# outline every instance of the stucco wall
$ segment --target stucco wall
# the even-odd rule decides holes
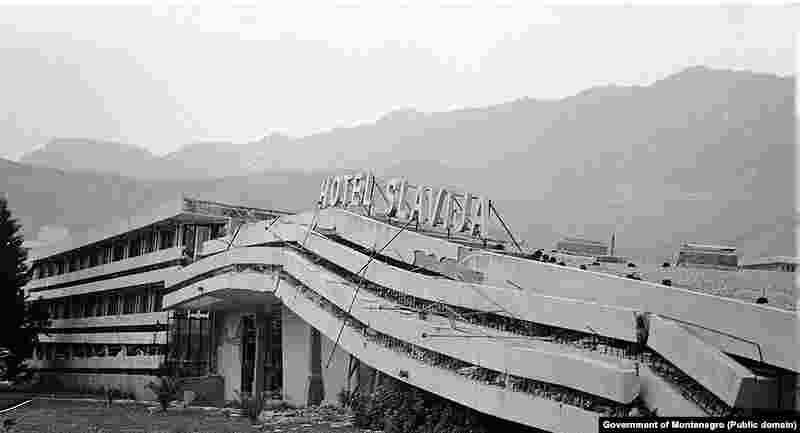
[[[282,310],[283,389],[284,399],[296,405],[303,406],[307,403],[310,369],[311,343],[311,326],[284,306]],[[322,372],[324,388],[323,404],[338,404],[337,393],[346,387],[349,354],[337,347],[329,366],[327,363],[335,343],[322,333],[321,338],[321,350]]]
[[[154,400],[156,396],[152,391],[146,388],[148,383],[157,381],[156,376],[127,374],[113,374],[67,373],[60,372],[58,373],[41,373],[42,381],[50,384],[56,389],[78,392],[94,392],[99,391],[102,387],[116,389],[128,393],[134,393],[136,400]]]
[[[240,346],[241,339],[237,334],[237,329],[241,316],[245,314],[241,312],[221,312],[217,314],[218,325],[217,332],[218,343],[217,350],[217,373],[223,377],[224,381],[224,400],[234,400],[238,399],[237,393],[241,388],[241,369]]]
[[[310,327],[301,319],[283,305],[282,310],[282,341],[283,373],[283,398],[294,405],[305,405],[310,363]]]

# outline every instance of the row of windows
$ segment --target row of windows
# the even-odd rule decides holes
[[[77,343],[39,343],[36,348],[35,355],[36,359],[45,360],[57,360],[80,359],[99,357],[116,357],[125,356],[129,357],[144,356],[159,356],[165,354],[165,346],[156,344],[141,345],[125,344],[99,344]]]
[[[723,266],[736,267],[738,263],[738,257],[733,254],[720,254],[700,252],[696,252],[680,251],[677,263],[678,265],[683,264],[699,264]]]
[[[51,319],[70,319],[92,317],[159,312],[162,307],[162,294],[159,290],[161,286],[155,285],[133,290],[121,290],[72,296],[43,301],[38,301],[39,306],[47,311]]]
[[[175,230],[153,230],[142,233],[137,237],[102,245],[84,253],[74,254],[60,260],[54,260],[38,263],[34,274],[34,278],[44,278],[107,264],[113,262],[153,252],[158,250],[171,248],[175,246]]]
[[[176,246],[177,229],[153,229],[143,231],[131,238],[109,242],[103,245],[95,246],[89,251],[70,254],[66,257],[36,263],[33,278],[44,278],[98,266],[174,247]],[[187,246],[194,250],[195,237],[200,236],[199,243],[210,239],[214,239],[224,235],[224,225],[215,224],[206,226],[184,225],[183,229],[181,246]]]

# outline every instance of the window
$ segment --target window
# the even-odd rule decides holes
[[[116,315],[120,314],[119,309],[120,297],[118,294],[114,294],[107,297],[107,304],[106,315]]]
[[[225,227],[226,226],[217,224],[218,225],[212,225],[211,228],[211,239],[216,239],[225,236]]]
[[[113,254],[111,246],[106,245],[101,248],[101,251],[99,257],[99,263],[102,265],[106,264],[111,262],[112,254]]]
[[[141,243],[140,239],[138,238],[134,238],[134,239],[130,241],[129,248],[129,252],[128,256],[131,257],[136,257],[140,255]]]
[[[126,356],[146,356],[147,354],[147,347],[144,345],[126,345]]]
[[[146,235],[147,239],[147,246],[146,248],[148,253],[153,252],[157,250],[157,233],[154,229]]]
[[[124,257],[124,251],[125,247],[123,243],[118,243],[114,245],[113,250],[112,260],[114,261],[118,261],[123,259]]]
[[[72,318],[80,318],[85,317],[85,305],[84,296],[71,296],[72,308]]]
[[[160,242],[159,249],[166,249],[170,248],[174,246],[174,232],[171,230],[162,230],[160,234]]]
[[[136,302],[137,298],[136,293],[127,293],[123,295],[123,309],[122,314],[133,314],[136,310]]]
[[[72,357],[75,358],[83,358],[87,357],[86,344],[80,343],[75,343],[77,344],[72,344]]]
[[[85,317],[94,317],[102,315],[100,311],[100,307],[102,307],[102,302],[100,298],[96,295],[88,295],[86,301],[86,312]]]
[[[98,263],[99,255],[97,251],[93,252],[89,255],[89,267],[94,267],[98,265]]]
[[[135,313],[146,313],[147,303],[147,289],[141,291],[136,294],[136,302]]]
[[[62,304],[61,317],[62,318],[66,319],[71,317],[71,302],[69,298],[63,298],[62,302],[60,303]]]
[[[167,353],[166,366],[181,377],[206,375],[214,352],[208,341],[211,329],[211,314],[204,314],[188,313],[185,311],[173,311],[169,332],[169,345]]]
[[[69,344],[59,343],[54,344],[55,348],[54,359],[57,360],[63,360],[70,359],[69,350]]]
[[[98,357],[105,357],[106,355],[106,349],[105,345],[99,344],[92,344],[90,345],[89,346],[89,356]]]
[[[119,355],[122,351],[122,346],[120,345],[108,345],[108,354],[107,356],[111,357],[115,357]]]

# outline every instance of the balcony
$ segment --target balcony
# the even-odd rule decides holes
[[[167,338],[167,331],[157,331],[155,332],[112,332],[90,333],[39,334],[39,343],[75,343],[98,344],[110,344],[114,345],[131,344],[141,345],[158,344],[166,344]]]
[[[51,328],[78,328],[101,327],[118,327],[140,325],[149,325],[158,323],[163,324],[167,323],[168,311],[162,311],[160,312],[114,315],[78,318],[51,320]]]
[[[121,260],[106,264],[58,275],[32,280],[24,287],[27,292],[44,290],[48,287],[78,282],[82,280],[92,279],[133,269],[150,266],[161,263],[179,259],[182,257],[182,247],[175,247],[167,249],[161,250],[142,255]]]

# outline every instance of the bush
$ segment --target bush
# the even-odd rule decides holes
[[[162,411],[166,412],[171,402],[177,399],[177,395],[179,390],[179,382],[177,378],[166,376],[161,376],[158,383],[154,382],[150,382],[147,386],[147,388],[153,391],[156,395],[157,399],[161,405]]]
[[[386,378],[380,386],[372,394],[339,392],[340,402],[347,401],[355,416],[355,426],[362,429],[382,430],[386,433],[484,433],[498,431],[513,431],[518,432],[535,431],[527,427],[484,414],[414,387],[396,379]]]

